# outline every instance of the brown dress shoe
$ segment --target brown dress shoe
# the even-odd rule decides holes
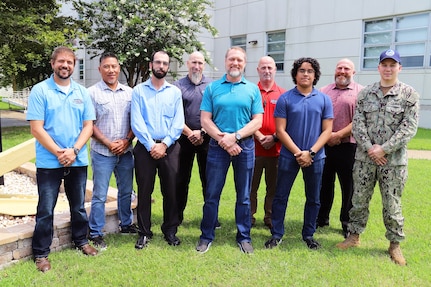
[[[96,249],[87,243],[87,244],[82,245],[77,248],[83,252],[83,254],[93,256],[97,255],[98,252],[97,249]]]
[[[35,258],[35,261],[37,269],[42,272],[45,272],[51,269],[51,266],[48,258],[46,257],[42,257],[38,258]]]

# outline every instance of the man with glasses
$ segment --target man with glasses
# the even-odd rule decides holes
[[[272,236],[265,244],[265,248],[273,248],[281,243],[284,232],[284,221],[290,192],[300,168],[302,171],[305,187],[306,200],[304,210],[302,237],[308,248],[314,250],[320,248],[320,244],[313,238],[316,228],[316,220],[320,206],[320,190],[325,154],[323,147],[332,134],[333,110],[331,100],[328,96],[314,88],[321,76],[320,66],[317,60],[313,58],[301,58],[293,62],[291,74],[295,87],[282,95],[278,99],[274,115],[276,122],[276,134],[282,144],[279,158],[276,191],[272,207],[272,222],[273,226],[271,230]]]
[[[163,222],[161,228],[165,239],[169,245],[176,246],[181,243],[180,239],[176,236],[179,220],[176,190],[177,175],[179,166],[179,146],[176,142],[182,133],[184,126],[184,116],[181,92],[177,87],[167,82],[165,78],[169,68],[170,58],[166,51],[159,51],[152,54],[149,66],[152,73],[150,79],[136,86],[132,92],[131,115],[131,123],[132,129],[138,140],[134,149],[135,163],[135,172],[138,189],[138,195],[137,216],[140,236],[135,245],[135,249],[141,249],[145,247],[153,235],[151,228],[151,197],[154,187],[156,172],[159,176],[161,192],[163,196]]]

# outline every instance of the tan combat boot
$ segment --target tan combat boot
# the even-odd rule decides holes
[[[344,241],[337,244],[336,247],[343,250],[347,249],[351,247],[358,247],[360,244],[359,234],[351,233]]]
[[[398,242],[391,242],[388,251],[393,262],[401,266],[405,266],[406,265],[406,261],[401,251],[400,246]]]

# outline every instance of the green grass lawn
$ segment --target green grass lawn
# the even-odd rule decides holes
[[[343,240],[339,221],[340,193],[338,185],[329,227],[317,229],[315,237],[322,245],[321,250],[310,251],[301,239],[303,208],[305,199],[301,174],[299,174],[292,191],[286,215],[286,232],[281,245],[271,250],[264,249],[264,242],[270,237],[270,233],[263,223],[263,209],[264,185],[260,186],[257,226],[252,229],[252,238],[255,251],[251,256],[240,252],[235,240],[236,229],[234,218],[235,195],[231,170],[222,195],[219,216],[223,228],[216,231],[216,238],[207,254],[198,254],[194,249],[200,234],[199,226],[202,215],[203,202],[197,170],[193,174],[189,199],[184,221],[177,234],[183,242],[179,247],[171,247],[164,241],[160,226],[162,222],[162,200],[158,183],[153,194],[155,201],[152,207],[154,237],[149,246],[139,251],[134,248],[136,236],[110,235],[106,237],[109,248],[95,257],[87,257],[72,249],[51,253],[52,270],[45,274],[38,272],[32,260],[24,261],[0,271],[0,286],[431,286],[430,260],[431,254],[430,224],[431,212],[427,199],[431,192],[430,160],[413,160],[409,161],[409,177],[403,196],[406,240],[401,246],[408,263],[404,268],[392,263],[387,253],[389,242],[384,238],[385,230],[382,219],[381,197],[377,188],[371,203],[370,217],[366,231],[361,235],[362,247],[344,251],[335,248],[335,244]],[[423,130],[417,134],[423,142],[416,146],[431,146],[431,130]],[[415,145],[416,138],[411,142]]]

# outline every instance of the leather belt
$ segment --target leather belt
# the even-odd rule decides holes
[[[152,140],[156,143],[162,143],[162,140],[158,140],[154,139]]]

